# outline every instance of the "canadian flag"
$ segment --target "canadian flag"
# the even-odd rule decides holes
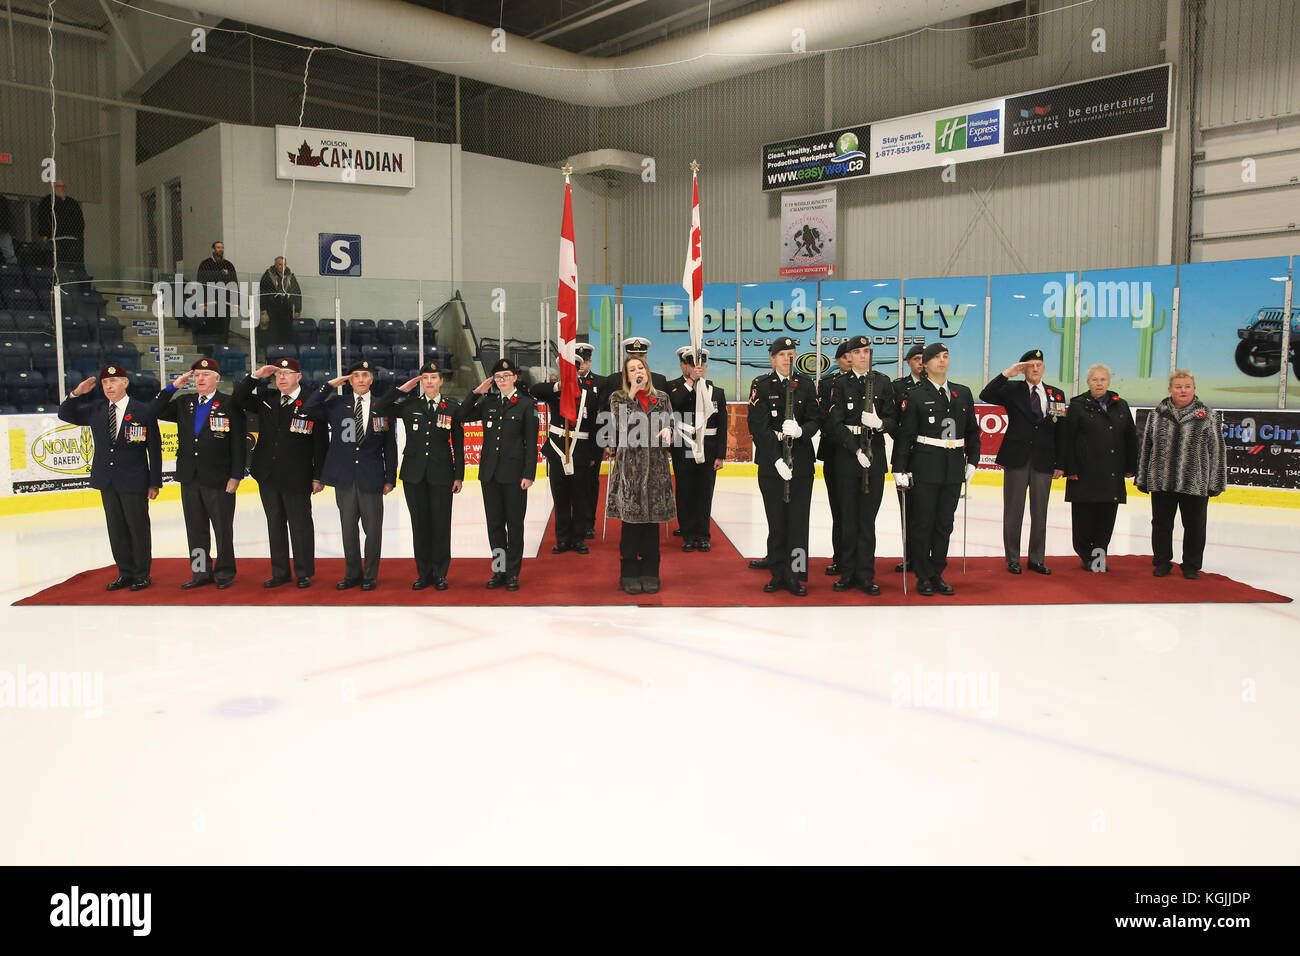
[[[576,424],[579,391],[575,348],[577,329],[577,276],[571,194],[571,187],[566,178],[559,254],[558,275],[559,282],[557,307],[560,383],[560,415],[571,424]]]
[[[693,187],[692,212],[687,254],[683,279],[683,287],[690,297],[689,316],[689,333],[691,346],[697,357],[702,347],[703,326],[704,322],[702,297],[703,285],[702,256],[702,241],[700,217],[698,176],[693,163],[692,182]],[[703,447],[711,390],[702,379],[693,389],[695,396],[695,414],[693,420],[692,457],[697,463],[704,462]]]

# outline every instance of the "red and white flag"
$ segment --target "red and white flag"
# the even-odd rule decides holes
[[[577,272],[571,194],[571,187],[566,176],[558,270],[559,281],[557,307],[560,383],[560,415],[572,425],[577,421],[579,388],[577,376],[576,342],[577,326]]]
[[[691,223],[683,281],[683,287],[690,297],[689,314],[689,327],[690,344],[697,361],[702,345],[704,319],[702,295],[703,290],[702,243],[697,165],[692,162],[692,180],[693,190]],[[692,457],[698,463],[703,462],[703,446],[710,399],[709,388],[703,379],[694,386],[695,400],[694,430],[692,434]]]

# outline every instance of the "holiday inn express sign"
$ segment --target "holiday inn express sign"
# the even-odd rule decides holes
[[[415,143],[414,138],[284,126],[276,126],[276,178],[280,179],[410,188],[414,187],[414,159]]]

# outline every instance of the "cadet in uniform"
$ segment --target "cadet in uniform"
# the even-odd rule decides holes
[[[722,389],[707,378],[708,350],[701,349],[697,355],[689,345],[677,350],[682,376],[667,383],[669,401],[679,426],[680,439],[673,442],[671,454],[675,484],[676,508],[684,551],[710,551],[711,508],[717,473],[725,463],[728,421],[726,398]],[[706,414],[703,436],[695,435],[698,389],[703,389]],[[698,461],[696,455],[696,439],[701,441]]]
[[[815,470],[812,440],[822,420],[813,380],[795,371],[796,343],[790,336],[779,336],[768,346],[773,372],[756,377],[751,385],[747,423],[755,446],[759,482],[768,524],[767,553],[762,562],[751,562],[751,567],[768,567],[772,576],[763,591],[770,593],[783,588],[798,596],[806,596],[809,512]],[[790,463],[784,458],[788,446]]]
[[[576,401],[578,419],[567,428],[560,411],[561,382],[553,381],[536,384],[529,390],[532,396],[548,406],[548,435],[542,449],[547,461],[547,473],[554,506],[556,543],[552,548],[553,555],[572,550],[581,554],[590,553],[584,537],[594,524],[595,498],[601,456],[596,452],[595,433],[599,387],[589,373],[593,347],[585,342],[575,346],[575,356],[580,362],[577,372],[579,392]],[[593,463],[596,471],[596,483],[591,482]]]
[[[836,498],[838,486],[835,480],[836,454],[837,448],[824,429],[818,445],[817,457],[823,464],[823,476],[828,498],[832,524],[832,560],[825,570],[827,577],[840,574],[840,549],[841,539],[839,531],[840,511]],[[818,401],[824,419],[829,406],[832,385],[838,377],[851,369],[851,362],[847,356],[848,340],[837,346],[835,358],[838,368],[821,378],[818,384]]]
[[[330,441],[322,473],[322,482],[333,487],[340,518],[345,564],[345,578],[335,586],[340,591],[360,585],[363,591],[375,590],[382,547],[384,499],[396,486],[397,460],[396,434],[389,416],[375,412],[375,399],[370,393],[374,378],[371,363],[367,359],[350,365],[346,375],[331,380],[309,395],[302,410],[315,421],[329,425]],[[339,396],[335,390],[347,381],[353,393],[350,401]],[[359,525],[366,535],[363,564]]]
[[[852,369],[837,376],[830,391],[822,444],[838,444],[834,478],[835,492],[833,500],[841,515],[836,527],[840,539],[836,544],[840,577],[832,586],[837,592],[857,587],[870,596],[880,595],[880,587],[874,582],[876,543],[875,523],[883,496],[886,467],[884,433],[897,427],[896,406],[890,379],[871,368],[872,350],[868,338],[858,335],[845,342]],[[870,388],[871,400],[866,399]],[[867,477],[864,491],[864,472]]]
[[[152,403],[152,411],[159,420],[176,422],[178,437],[176,477],[180,484],[182,505],[193,577],[180,588],[189,590],[215,582],[218,589],[228,589],[234,582],[236,567],[233,546],[233,526],[237,488],[244,475],[246,454],[246,420],[243,411],[235,405],[230,395],[218,391],[221,373],[216,358],[201,358],[158,394]],[[197,394],[175,397],[193,379]],[[217,555],[214,562],[212,555],[212,539],[216,540]]]
[[[462,421],[463,407],[456,399],[440,395],[445,372],[431,361],[421,368],[419,376],[388,392],[375,403],[376,414],[387,414],[390,409],[398,413],[404,423],[405,441],[400,476],[411,519],[413,547],[418,576],[411,588],[418,591],[430,586],[446,591],[451,552],[451,525],[453,496],[461,491],[464,478],[464,433]]]
[[[905,354],[905,361],[909,368],[908,374],[894,380],[892,384],[896,406],[896,424],[901,418],[902,405],[909,391],[926,378],[923,361],[924,345],[914,344]],[[907,491],[901,488],[896,488],[899,499],[901,519]],[[904,563],[900,561],[895,566],[894,573],[902,573],[905,567]],[[891,435],[897,442],[897,423]],[[905,540],[902,547],[908,547]]]
[[[311,496],[323,490],[321,478],[328,445],[327,429],[303,413],[304,398],[299,361],[282,357],[273,365],[264,365],[239,383],[231,400],[247,414],[258,415],[258,438],[254,448],[250,472],[257,483],[267,522],[272,574],[263,584],[270,589],[291,581],[290,540],[298,588],[310,588],[314,571],[314,530]],[[273,375],[275,388],[259,388]]]
[[[536,476],[538,424],[535,402],[529,394],[517,389],[518,368],[511,360],[502,358],[493,365],[491,376],[474,389],[475,400],[466,409],[464,421],[483,421],[483,443],[479,471],[494,572],[485,586],[492,589],[504,586],[508,591],[518,591],[523,552],[523,529],[528,490]]]
[[[1021,575],[1020,544],[1027,486],[1030,504],[1029,570],[1045,575],[1052,573],[1045,563],[1047,512],[1052,480],[1064,474],[1057,464],[1064,459],[1065,425],[1057,426],[1068,408],[1064,392],[1042,382],[1044,364],[1041,349],[1031,349],[1022,355],[1019,362],[1000,373],[980,392],[981,401],[1004,407],[1008,417],[1008,426],[996,459],[1003,468],[1003,524],[1004,550],[1008,572]],[[1020,374],[1025,374],[1025,383],[1009,381]]]
[[[151,585],[151,527],[147,502],[156,498],[162,485],[162,460],[160,434],[150,406],[127,396],[128,373],[119,366],[109,365],[101,370],[97,379],[103,394],[93,394],[97,381],[93,376],[80,382],[59,406],[58,417],[65,422],[91,428],[94,452],[91,460],[90,487],[100,491],[111,550],[119,575],[105,590],[143,590]]]
[[[955,590],[943,578],[955,514],[963,483],[969,483],[980,457],[980,429],[970,389],[947,381],[948,349],[940,342],[927,346],[923,356],[928,379],[915,386],[904,399],[893,461],[896,486],[912,490],[908,497],[908,560],[917,578],[917,593],[931,597],[936,590],[950,596]]]

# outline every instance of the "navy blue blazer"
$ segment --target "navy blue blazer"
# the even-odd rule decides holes
[[[397,459],[395,416],[376,413],[377,398],[371,393],[370,419],[360,440],[347,441],[344,437],[355,433],[353,398],[342,399],[327,382],[305,397],[302,413],[313,420],[326,422],[331,433],[321,479],[326,485],[347,487],[356,484],[364,492],[381,493],[384,485],[396,485]]]
[[[130,398],[115,437],[108,434],[108,402],[101,389],[97,388],[80,397],[69,395],[59,407],[58,416],[62,421],[91,428],[93,443],[90,483],[91,489],[112,489],[125,494],[145,494],[149,489],[162,487],[162,460],[160,434],[156,418],[149,404]]]

